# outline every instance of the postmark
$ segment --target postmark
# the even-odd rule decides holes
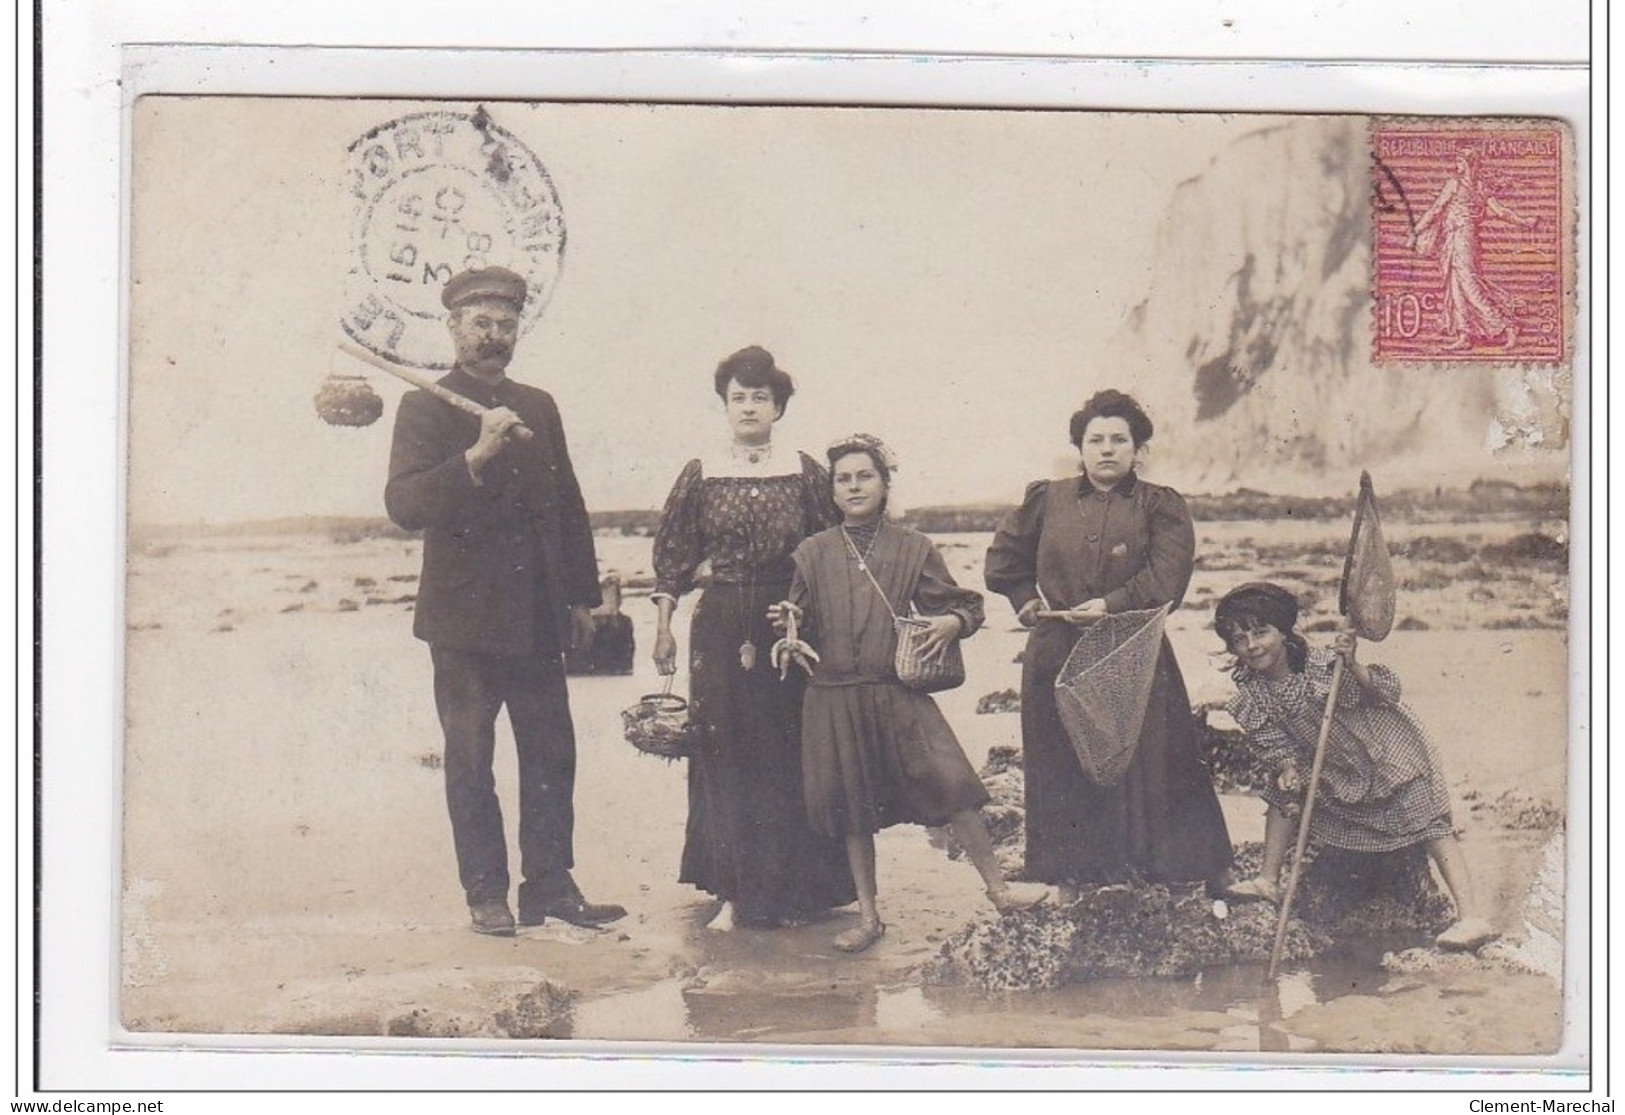
[[[365,133],[348,146],[346,171],[353,204],[351,265],[347,278],[341,328],[354,341],[387,360],[425,369],[448,369],[452,359],[439,295],[446,281],[457,272],[473,267],[504,266],[524,276],[529,290],[520,329],[527,332],[543,312],[558,279],[567,238],[561,205],[547,169],[528,147],[493,121],[483,106],[472,112],[429,111],[396,118]]]
[[[1570,169],[1572,145],[1565,127],[1553,121],[1432,118],[1374,121],[1370,130],[1373,182],[1372,353],[1377,363],[1566,365],[1572,357],[1574,227]]]

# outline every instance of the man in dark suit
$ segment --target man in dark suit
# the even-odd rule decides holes
[[[478,420],[419,389],[404,396],[397,414],[385,500],[390,518],[403,528],[423,531],[423,560],[413,633],[431,646],[436,706],[445,738],[445,785],[459,872],[476,932],[513,936],[505,831],[493,779],[494,728],[498,711],[506,704],[518,751],[521,870],[518,924],[536,925],[551,917],[578,925],[602,925],[625,915],[624,908],[587,902],[571,877],[575,744],[562,658],[565,648],[586,647],[594,631],[590,610],[601,601],[593,540],[556,405],[548,393],[507,379],[527,287],[522,277],[501,267],[462,272],[447,282],[442,295],[457,361],[439,384],[490,409]]]

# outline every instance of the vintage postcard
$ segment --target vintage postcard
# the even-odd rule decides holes
[[[1570,748],[1571,516],[1577,284],[1575,135],[1555,119],[145,95],[133,105],[130,193],[127,573],[117,1040],[135,1045],[340,1038],[372,1048],[575,1050],[583,1043],[657,1043],[674,1050],[950,1050],[1005,1058],[1195,1054],[1287,1065],[1324,1054],[1430,1062],[1556,1056],[1587,1005],[1573,975]],[[931,694],[898,682],[893,618],[916,607],[930,639],[962,651],[963,682]],[[1345,635],[1349,613],[1388,617]]]

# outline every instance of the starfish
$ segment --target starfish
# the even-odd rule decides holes
[[[814,664],[821,660],[813,648],[798,636],[798,610],[787,603],[783,610],[785,625],[785,637],[774,643],[770,650],[770,663],[779,669],[781,681],[786,679],[793,663],[811,676]]]

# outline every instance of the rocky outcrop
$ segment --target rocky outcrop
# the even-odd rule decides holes
[[[1508,448],[1506,466],[1560,478],[1566,470],[1567,432],[1562,404],[1568,384],[1551,374],[1477,368],[1471,376],[1415,367],[1377,366],[1371,362],[1370,171],[1364,119],[1328,117],[1270,123],[1237,139],[1203,170],[1178,186],[1159,230],[1147,294],[1127,315],[1100,364],[1152,408],[1160,427],[1181,433],[1152,443],[1155,478],[1191,492],[1290,486],[1342,491],[1360,467],[1448,482],[1495,470],[1486,448]]]
[[[926,972],[931,980],[971,984],[992,990],[1040,989],[1100,978],[1183,977],[1223,965],[1269,962],[1277,925],[1277,907],[1263,903],[1217,903],[1200,884],[1177,886],[1134,883],[1083,891],[1075,900],[1022,913],[981,917],[949,937]],[[1292,962],[1311,958],[1349,941],[1388,937],[1426,941],[1451,922],[1451,903],[1435,884],[1422,848],[1384,855],[1364,855],[1327,849],[1309,851],[1282,955]],[[1009,875],[1020,876],[1025,836],[1020,749],[1008,745],[992,748],[981,774],[993,800],[985,809],[1001,863]],[[1229,747],[1217,728],[1207,736],[1216,753],[1237,760],[1222,764],[1230,783],[1248,785],[1254,772],[1240,763],[1246,749]],[[1261,847],[1248,843],[1237,850],[1238,878],[1257,873]]]

